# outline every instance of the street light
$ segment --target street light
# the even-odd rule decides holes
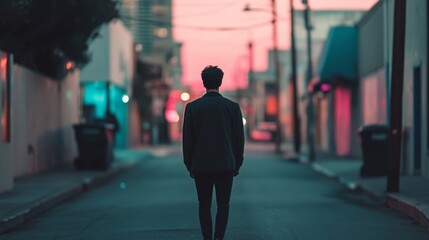
[[[245,11],[250,11],[255,10],[251,8],[249,3],[248,3],[244,6],[246,7],[242,10]]]
[[[182,92],[180,96],[181,100],[184,102],[188,101],[190,98],[190,94],[186,92]]]
[[[277,108],[276,125],[276,129],[277,133],[275,137],[275,149],[276,153],[281,153],[282,135],[281,121],[280,100],[280,86],[281,88],[280,79],[280,62],[278,49],[277,24],[277,17],[276,4],[275,0],[271,0],[271,4],[272,24],[272,34],[273,48],[274,62],[275,72],[276,92]],[[269,9],[259,8],[251,8],[250,4],[246,4],[243,11],[266,11]]]
[[[128,103],[129,101],[129,96],[126,94],[125,93],[122,97],[122,102],[124,103]]]

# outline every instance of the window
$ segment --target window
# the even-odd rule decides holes
[[[155,28],[154,33],[155,36],[159,38],[166,38],[168,35],[168,30],[165,28]]]
[[[413,75],[414,81],[413,80],[414,90],[413,98],[414,104],[413,102],[414,108],[413,124],[414,130],[414,141],[413,145],[414,159],[414,169],[418,174],[421,169],[421,148],[422,142],[421,140],[422,136],[421,131],[422,123],[421,119],[422,117],[422,113],[421,109],[422,109],[421,85],[421,65],[414,67],[413,71]]]

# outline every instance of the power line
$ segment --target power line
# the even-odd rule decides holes
[[[224,1],[222,2],[218,1],[202,2],[201,0],[197,2],[190,3],[188,2],[190,1],[186,0],[186,3],[179,1],[175,0],[173,6],[180,7],[198,7],[211,6],[228,5],[232,3],[237,2],[237,0]],[[261,1],[263,0],[258,0]],[[245,2],[244,0],[243,2]]]
[[[245,30],[260,27],[266,26],[272,22],[270,21],[266,21],[259,23],[251,25],[243,26],[238,26],[228,27],[224,26],[214,27],[201,26],[183,25],[178,25],[163,21],[145,18],[136,18],[128,16],[123,16],[120,18],[126,18],[124,19],[138,22],[149,23],[158,25],[163,26],[168,26],[174,28],[180,28],[193,30],[208,31],[234,31]]]

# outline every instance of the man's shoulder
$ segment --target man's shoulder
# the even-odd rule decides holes
[[[187,103],[186,106],[190,106],[191,107],[197,105],[199,101],[200,103],[201,99],[202,98],[197,98],[199,99],[196,99]]]
[[[239,107],[239,104],[236,102],[228,98],[224,97],[223,96],[224,101],[233,106],[238,107]]]
[[[229,102],[234,105],[238,105],[238,103],[228,98],[224,97],[224,99],[225,99]]]
[[[186,103],[186,110],[188,110],[188,111],[194,108],[200,104],[201,100],[201,98],[197,98],[199,99],[196,99],[190,102]]]
[[[201,105],[208,104],[214,100],[211,98],[207,98],[201,97],[199,98],[194,100],[186,104],[186,107],[190,109],[191,108],[197,107]],[[230,99],[223,96],[219,96],[221,97],[213,98],[217,100],[214,101],[222,102],[225,104],[232,106],[239,107],[239,104],[236,102]]]

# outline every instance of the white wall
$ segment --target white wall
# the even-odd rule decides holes
[[[55,81],[35,72],[15,64],[12,69],[11,94],[11,142],[6,144],[0,141],[0,192],[10,190],[13,186],[13,178],[33,174],[53,168],[59,165],[73,161],[77,155],[77,151],[72,124],[77,123],[79,118],[79,72],[70,73],[65,79],[60,82]],[[2,84],[0,84],[0,100],[2,91]]]
[[[110,78],[110,55],[109,51],[110,41],[110,34],[108,25],[103,25],[100,29],[99,36],[90,44],[89,51],[91,54],[91,59],[89,63],[81,70],[80,77],[81,81],[108,81]]]
[[[12,101],[14,104],[12,111],[14,118],[12,125],[12,140],[14,144],[13,152],[14,158],[14,176],[17,177],[25,175],[32,174],[50,169],[67,162],[71,162],[77,155],[75,140],[72,128],[72,124],[77,123],[79,118],[79,73],[77,71],[69,75],[61,82],[57,82],[35,72],[15,64],[13,72],[14,75],[12,87]]]
[[[100,30],[100,36],[91,43],[89,50],[91,53],[92,58],[88,65],[81,71],[81,81],[109,81],[119,86],[126,88],[127,92],[130,92],[134,65],[133,62],[133,40],[132,35],[129,30],[125,27],[121,21],[117,20],[103,26]]]
[[[125,87],[129,94],[131,90],[131,83],[134,65],[133,60],[133,38],[131,32],[125,27],[121,21],[117,20],[109,23],[110,43],[110,56],[110,63],[109,67],[110,71],[110,80],[117,85]]]

